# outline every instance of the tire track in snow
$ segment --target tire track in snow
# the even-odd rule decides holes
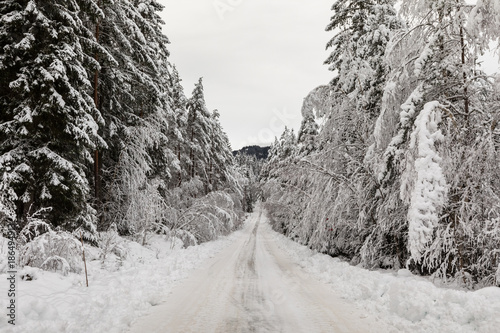
[[[376,321],[355,309],[352,305],[346,303],[333,294],[328,286],[321,283],[294,264],[290,258],[272,242],[272,237],[267,236],[274,232],[267,223],[261,208],[257,207],[256,211],[248,219],[241,237],[226,249],[193,274],[185,283],[178,286],[164,304],[154,308],[151,314],[140,319],[133,326],[131,332],[219,332],[223,333],[250,332],[282,332],[286,333],[301,332],[383,332]]]

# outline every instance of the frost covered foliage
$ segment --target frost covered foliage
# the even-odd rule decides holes
[[[240,193],[236,193],[230,194],[227,192],[218,191],[196,197],[195,193],[203,193],[204,187],[202,183],[197,178],[188,183],[184,183],[182,187],[175,189],[168,198],[168,206],[170,207],[165,213],[165,217],[163,231],[171,237],[182,239],[184,246],[194,245],[215,239],[219,236],[227,234],[239,228],[243,219],[242,198]]]
[[[418,273],[471,287],[498,284],[500,239],[499,219],[500,209],[499,128],[498,77],[488,77],[476,66],[475,57],[484,50],[489,41],[496,39],[496,1],[479,1],[474,5],[467,5],[464,1],[402,1],[398,17],[391,1],[363,1],[352,7],[350,1],[337,1],[333,6],[334,14],[328,29],[336,34],[328,45],[333,51],[327,62],[335,73],[327,91],[320,96],[325,100],[314,105],[329,105],[322,117],[308,110],[302,112],[304,119],[298,141],[288,130],[273,144],[270,157],[261,174],[262,189],[273,227],[299,242],[312,248],[369,267],[397,268],[406,267]],[[315,133],[314,115],[324,120]],[[309,149],[303,147],[304,137],[310,142]]]
[[[111,183],[107,188],[105,199],[106,212],[103,216],[103,222],[108,225],[115,224],[120,232],[126,234],[144,234],[145,230],[151,229],[156,221],[161,219],[161,215],[165,208],[163,199],[157,190],[161,184],[158,179],[147,177],[152,171],[151,161],[147,149],[155,144],[155,137],[159,133],[154,128],[145,122],[142,126],[131,127],[127,129],[128,139],[125,147],[122,151],[117,165],[112,169],[108,171],[112,176]]]
[[[241,184],[243,193],[242,209],[246,212],[253,212],[254,205],[259,198],[260,189],[259,188],[259,175],[266,160],[259,159],[254,155],[248,155],[242,152],[238,152],[236,156],[235,156],[238,172],[240,179],[236,180],[237,183]]]
[[[409,204],[408,212],[409,238],[409,247],[412,258],[419,262],[427,244],[433,239],[433,232],[438,223],[442,208],[445,206],[447,197],[447,186],[440,163],[442,160],[436,151],[436,145],[444,139],[442,134],[438,127],[441,121],[441,110],[438,102],[431,102],[426,104],[416,119],[408,148],[407,164],[402,177],[401,199]]]
[[[43,220],[38,217],[38,213],[34,216],[29,217],[28,222],[25,226],[21,231],[19,235],[19,240],[21,244],[27,244],[35,238],[51,230],[50,225]]]
[[[118,234],[116,225],[112,224],[107,231],[100,232],[98,236],[98,241],[97,241],[100,252],[99,256],[102,262],[104,263],[109,255],[114,254],[119,258],[124,260],[127,256],[127,251],[123,245],[123,240]]]
[[[189,232],[196,238],[197,242],[203,242],[215,239],[221,235],[226,235],[240,226],[242,219],[236,208],[232,197],[223,192],[212,192],[206,196],[196,200],[192,206],[182,212],[178,222],[182,228],[176,227],[181,230]]]
[[[162,124],[152,115],[141,119],[140,125],[125,128],[127,139],[116,164],[113,168],[105,170],[110,182],[106,189],[103,201],[105,212],[102,216],[103,226],[115,224],[121,234],[130,235],[144,245],[151,233],[164,233],[176,238],[181,238],[187,246],[214,239],[233,230],[239,226],[242,196],[239,172],[235,169],[227,138],[223,132],[217,119],[218,113],[210,114],[205,108],[201,82],[195,88],[195,102],[190,107],[192,121],[186,124],[188,136],[183,142],[185,150],[179,149],[177,157],[171,153],[170,158],[173,168],[158,171],[158,166],[150,151],[157,150],[167,138],[162,130]],[[176,182],[174,178],[177,170],[182,170],[183,166],[178,156],[189,151],[185,172],[180,173]],[[196,129],[188,127],[197,125]]]
[[[378,114],[384,80],[387,73],[387,66],[383,59],[386,50],[386,46],[391,36],[391,32],[400,27],[401,22],[396,15],[392,0],[372,1],[356,1],[354,6],[350,0],[338,0],[331,6],[334,13],[326,30],[337,32],[327,45],[333,51],[325,63],[330,65],[330,70],[339,72],[331,82],[334,91],[347,95],[354,108],[363,109],[367,117],[374,117]]]
[[[52,1],[48,2],[24,1],[4,1],[0,6],[1,27],[0,40],[0,69],[2,76],[0,84],[0,171],[3,190],[7,192],[7,197],[3,196],[3,206],[16,206],[16,228],[18,232],[27,222],[27,217],[40,209],[50,208],[45,212],[52,225],[72,229],[84,227],[91,232],[95,231],[95,215],[90,205],[91,189],[87,176],[92,150],[106,145],[97,132],[101,117],[90,96],[91,85],[87,77],[85,64],[90,59],[82,50],[92,34],[76,14],[80,4],[75,1]]]
[[[28,266],[41,268],[45,270],[55,271],[66,275],[70,272],[79,273],[83,270],[82,249],[82,245],[72,234],[65,232],[55,232],[51,230],[35,238],[20,249],[19,257],[19,261],[22,266]]]

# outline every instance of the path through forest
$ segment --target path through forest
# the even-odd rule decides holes
[[[267,223],[262,209],[258,206],[256,210],[248,219],[241,237],[177,287],[165,302],[153,308],[151,312],[134,323],[132,332],[263,332],[386,332],[375,319],[337,297],[326,284],[320,282],[305,272],[271,241],[270,233],[274,232]]]

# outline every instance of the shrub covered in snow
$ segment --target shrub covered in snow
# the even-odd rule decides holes
[[[104,232],[100,232],[97,237],[98,241],[98,247],[100,250],[99,256],[103,263],[105,261],[109,254],[114,254],[119,258],[124,260],[127,256],[127,249],[123,245],[123,239],[119,235],[115,224],[112,224],[108,230]]]
[[[72,234],[65,232],[58,232],[50,231],[35,238],[30,242],[26,244],[20,249],[19,260],[21,266],[30,266],[52,271],[56,271],[65,275],[71,272],[78,273],[82,273],[83,265],[81,243]]]

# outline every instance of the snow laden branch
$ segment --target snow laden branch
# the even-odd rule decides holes
[[[441,120],[441,106],[439,102],[433,101],[425,104],[423,109],[418,116],[415,122],[413,131],[410,137],[410,144],[406,159],[407,167],[402,177],[401,192],[401,199],[409,204],[408,216],[409,230],[409,242],[408,246],[413,260],[419,263],[426,247],[432,240],[434,230],[438,223],[440,211],[446,205],[447,191],[447,184],[440,165],[441,159],[435,145],[445,139],[438,127]]]
[[[212,192],[205,196],[194,200],[187,208],[170,208],[166,214],[165,229],[166,233],[174,239],[181,239],[185,247],[208,241],[213,240],[222,235],[226,235],[240,226],[241,220],[240,208],[236,203],[237,201],[230,194],[219,191],[217,192]],[[175,206],[180,207],[183,199],[180,196]],[[180,192],[179,188],[175,192]],[[174,192],[173,197],[176,195]]]
[[[296,139],[288,129],[270,148],[270,157],[261,172],[262,196],[267,205],[270,220],[274,229],[311,248],[368,268],[401,269],[405,264],[414,274],[429,275],[442,281],[454,281],[469,287],[500,284],[499,263],[500,236],[498,227],[500,182],[499,167],[500,132],[498,128],[500,76],[487,76],[476,61],[492,41],[498,41],[500,2],[496,0],[477,0],[473,6],[463,0],[405,1],[362,1],[336,0],[332,8],[332,19],[327,29],[333,36],[327,47],[333,51],[326,61],[333,73],[331,80],[312,107],[305,103],[302,126]],[[315,105],[329,105],[321,114],[315,111]]]

